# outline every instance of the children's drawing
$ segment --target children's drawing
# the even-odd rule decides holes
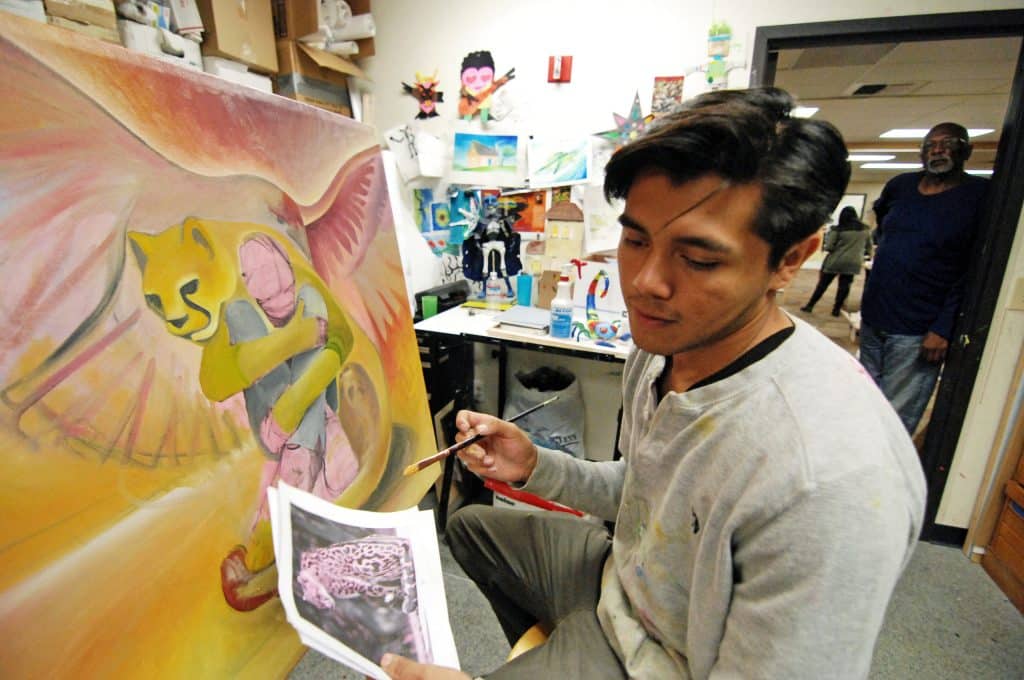
[[[432,76],[425,77],[418,72],[413,86],[402,82],[404,92],[413,96],[419,103],[419,111],[416,116],[417,119],[425,119],[438,116],[436,105],[443,102],[443,92],[437,90],[439,83],[436,69]]]
[[[427,232],[433,230],[434,226],[432,209],[433,201],[433,190],[430,188],[417,188],[413,190],[413,215],[417,226],[421,232]]]
[[[584,216],[584,253],[588,255],[596,253],[613,251],[617,249],[621,234],[621,226],[618,220],[623,211],[624,203],[621,199],[612,199],[610,203],[604,195],[603,187],[595,185],[587,185],[584,189],[584,196],[582,201]]]
[[[544,232],[547,197],[548,191],[546,190],[502,194],[498,200],[503,209],[516,217],[513,227],[517,232]]]
[[[417,144],[416,135],[408,124],[389,129],[385,134],[388,147],[393,153],[401,176],[406,182],[422,176],[420,150]]]
[[[501,78],[495,79],[495,64],[490,51],[475,51],[466,55],[461,66],[461,85],[458,112],[460,117],[467,121],[478,115],[482,124],[488,123],[491,107],[491,97],[498,89],[515,77],[514,68],[508,70]]]
[[[560,185],[587,182],[589,175],[591,148],[589,139],[561,140],[530,137],[528,145],[529,181],[531,187]]]
[[[447,229],[451,221],[450,206],[447,202],[442,203],[436,202],[431,204],[431,212],[433,225],[437,229]]]
[[[597,133],[597,136],[613,141],[618,148],[638,137],[645,128],[655,117],[650,114],[646,116],[642,115],[639,93],[636,92],[629,116],[625,117],[618,114],[613,114],[616,125],[613,129]]]
[[[454,183],[467,184],[511,185],[517,182],[520,172],[519,162],[520,150],[519,137],[515,135],[481,134],[475,133],[455,132],[452,159],[452,171],[448,179]]]
[[[340,505],[387,510],[416,504],[434,480],[429,473],[403,478],[402,468],[432,452],[434,443],[376,133],[371,128],[321,110],[181,69],[124,49],[12,16],[0,23],[0,77],[14,105],[0,110],[0,273],[6,285],[0,320],[9,331],[0,342],[0,535],[6,548],[0,564],[0,652],[7,673],[20,677],[83,676],[217,677],[242,674],[285,675],[303,651],[278,612],[277,576],[264,492],[281,479]]]

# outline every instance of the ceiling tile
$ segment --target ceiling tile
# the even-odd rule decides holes
[[[987,94],[998,94],[1009,95],[1011,80],[1003,78],[978,78],[976,79],[946,80],[936,80],[928,82],[915,91],[915,95],[932,95],[953,94],[964,95]]]
[[[901,43],[881,58],[882,63],[895,64],[925,64],[940,61],[949,63],[978,62],[1002,62],[1015,63],[1019,53],[1021,40],[1018,36],[1017,37],[990,38],[911,42]]]
[[[796,70],[832,66],[837,64],[850,65],[872,65],[876,63],[897,45],[894,43],[876,43],[878,44],[854,45],[847,45],[804,49],[792,68]]]

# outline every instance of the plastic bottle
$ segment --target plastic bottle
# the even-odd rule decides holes
[[[550,319],[550,336],[557,338],[569,338],[571,334],[573,309],[570,278],[572,270],[572,264],[563,266],[557,286],[555,298],[551,300],[550,307],[551,314]]]
[[[529,273],[521,272],[517,278],[517,304],[523,306],[530,306],[532,301],[532,296],[533,278]]]
[[[504,290],[501,279],[499,279],[496,271],[491,271],[485,285],[485,302],[488,307],[498,308],[505,300]]]

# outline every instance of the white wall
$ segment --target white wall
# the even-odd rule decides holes
[[[519,104],[520,123],[534,131],[599,131],[613,127],[612,112],[626,114],[635,92],[639,91],[645,114],[649,110],[653,76],[686,73],[706,62],[706,36],[711,20],[725,20],[734,28],[731,61],[749,63],[756,26],[929,13],[1020,8],[1021,0],[860,0],[854,3],[831,3],[818,0],[767,1],[763,0],[721,0],[705,3],[658,0],[513,0],[426,2],[422,0],[376,0],[372,6],[378,31],[375,40],[377,56],[364,60],[368,75],[375,83],[374,123],[381,131],[412,120],[417,111],[415,99],[402,93],[400,82],[412,82],[416,72],[432,72],[437,67],[445,100],[439,107],[443,120],[456,117],[461,59],[470,51],[488,49],[493,53],[498,74],[514,66],[517,78],[507,87]],[[547,57],[554,55],[573,55],[573,83],[547,84]],[[730,73],[730,85],[745,86],[749,77],[745,68]],[[699,92],[703,86],[700,73],[687,80],[687,95]],[[427,127],[443,126],[443,121],[434,118]]]
[[[516,124],[530,132],[595,132],[612,127],[612,112],[626,114],[634,93],[638,91],[645,114],[649,108],[653,76],[687,73],[706,61],[706,34],[712,20],[725,20],[734,28],[731,61],[749,64],[755,27],[811,22],[949,12],[1022,8],[1021,0],[860,0],[855,3],[830,3],[819,0],[768,2],[761,0],[718,0],[709,4],[662,0],[589,0],[513,0],[424,2],[420,0],[375,0],[373,10],[378,29],[377,56],[366,60],[367,73],[375,82],[375,123],[381,131],[412,120],[417,110],[415,101],[402,93],[400,81],[411,82],[416,71],[438,71],[446,101],[440,105],[441,118],[427,122],[428,129],[440,131],[455,115],[459,85],[459,67],[464,54],[477,49],[491,49],[499,74],[514,66],[517,76],[508,89],[518,104]],[[959,445],[938,516],[941,524],[966,527],[996,433],[1000,410],[1011,388],[1008,384],[1024,337],[1024,313],[1003,311],[1008,281],[1024,273],[1024,249],[1018,231],[1001,297]],[[556,85],[545,83],[548,55],[573,55],[573,83]],[[730,85],[744,86],[749,78],[746,68],[730,72]],[[687,97],[703,88],[699,73],[687,78]],[[868,205],[875,198],[869,190]]]

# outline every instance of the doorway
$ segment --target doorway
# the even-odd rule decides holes
[[[765,27],[756,29],[750,86],[775,85],[780,68],[780,54],[785,58],[787,51],[825,48],[834,50],[856,46],[866,60],[898,45],[947,40],[1004,38],[1017,39],[1012,81],[998,140],[986,153],[993,154],[992,181],[968,275],[963,304],[956,325],[921,454],[929,491],[922,539],[963,545],[968,529],[937,524],[936,518],[964,421],[999,294],[1024,197],[1024,183],[1013,181],[1024,169],[1024,76],[1019,39],[1024,37],[1024,10],[923,15]]]

